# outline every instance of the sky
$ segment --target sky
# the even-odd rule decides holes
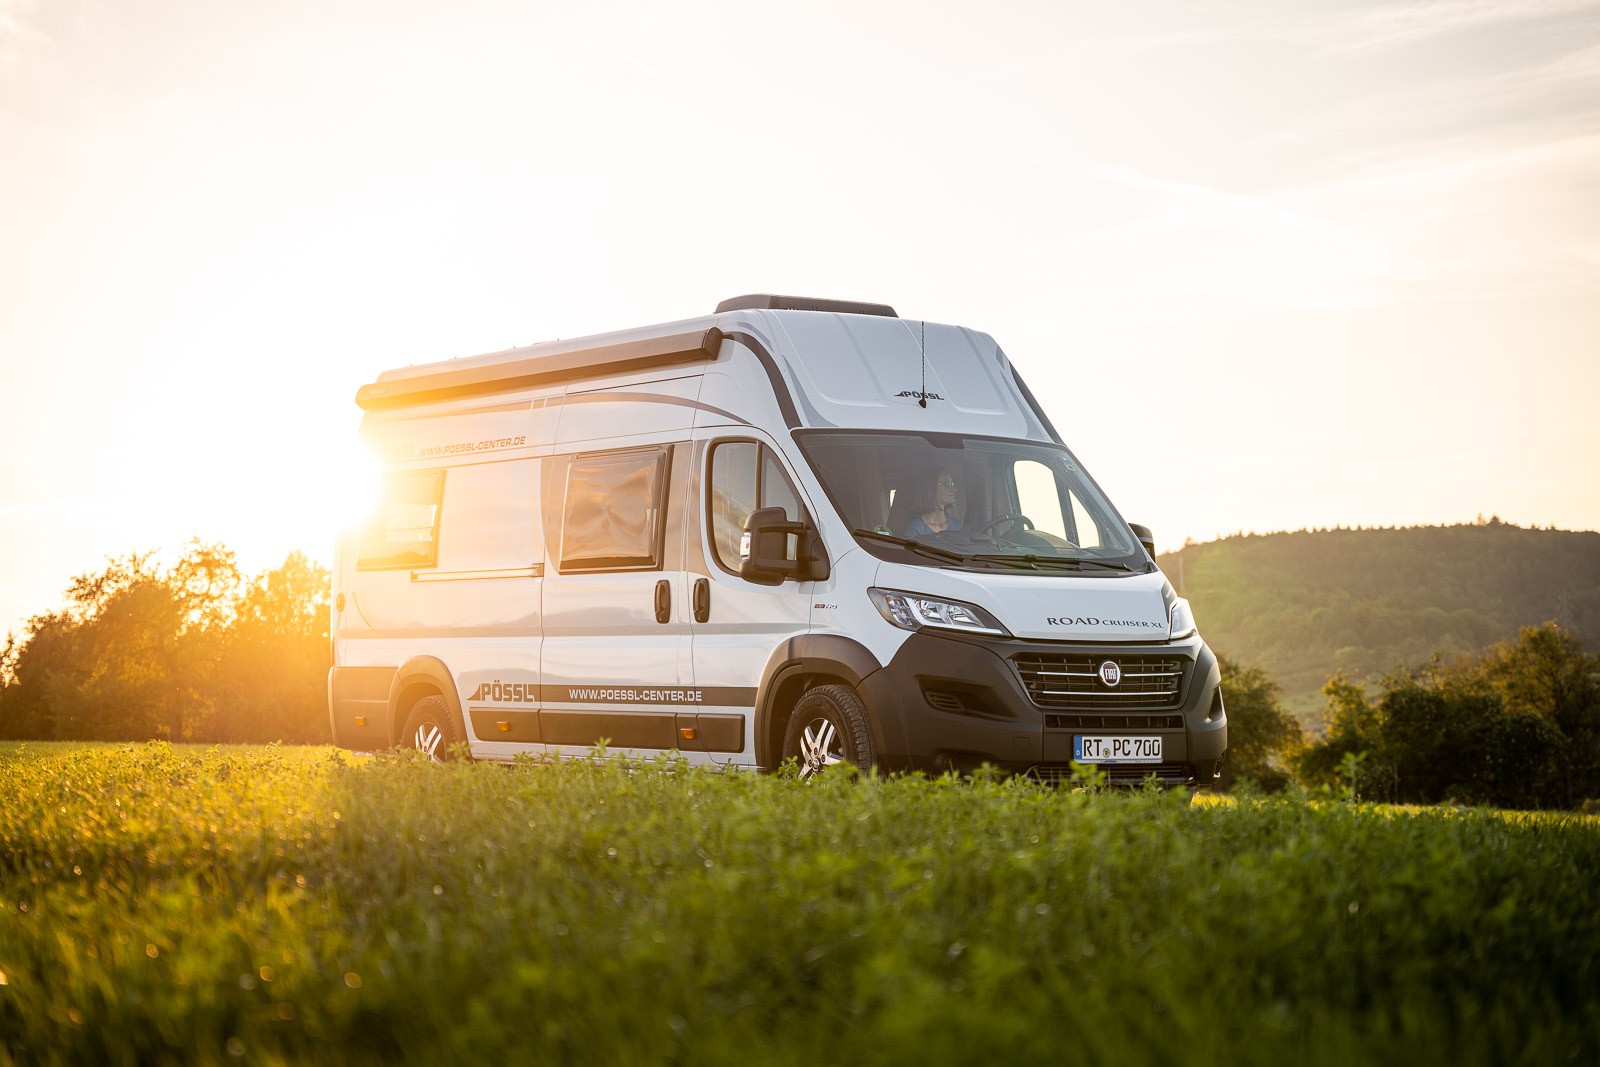
[[[412,3],[405,0],[0,0],[0,521],[0,633],[58,605],[68,580],[130,550],[177,550],[191,537],[226,543],[253,572],[299,548],[327,563],[362,470],[354,391],[385,368],[709,313],[725,296],[768,291],[890,303],[907,317],[957,323],[995,335],[1075,452],[1129,520],[1151,526],[1162,550],[1243,530],[1504,520],[1572,529],[1600,529],[1600,2],[1566,0],[1352,3],[1243,0],[1125,5],[918,3]]]

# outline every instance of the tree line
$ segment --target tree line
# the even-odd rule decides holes
[[[103,570],[73,579],[63,608],[32,617],[21,638],[9,635],[0,653],[0,739],[329,743],[325,682],[329,663],[329,572],[298,553],[256,576],[243,575],[231,550],[195,541],[170,566],[160,566],[149,552],[112,559]],[[1222,788],[1248,781],[1268,791],[1298,785],[1346,789],[1368,799],[1410,803],[1458,802],[1524,808],[1570,808],[1600,799],[1600,655],[1589,655],[1577,634],[1552,620],[1472,654],[1438,652],[1421,667],[1395,669],[1370,689],[1336,673],[1324,687],[1326,731],[1308,739],[1270,672],[1221,655],[1229,741]]]
[[[1295,717],[1279,704],[1276,684],[1259,668],[1224,663],[1224,699],[1229,721],[1230,780],[1249,779],[1270,790],[1289,785],[1338,788],[1365,799],[1401,803],[1455,803],[1529,809],[1594,808],[1600,801],[1600,655],[1588,655],[1579,636],[1553,621],[1522,628],[1517,638],[1500,641],[1475,654],[1435,654],[1424,666],[1395,669],[1370,689],[1336,673],[1324,686],[1326,731],[1308,740]]]
[[[1298,756],[1298,773],[1309,783],[1327,783],[1340,778],[1366,798],[1407,803],[1457,802],[1519,808],[1567,808],[1600,798],[1600,656],[1587,655],[1578,636],[1553,622],[1522,629],[1517,639],[1499,642],[1475,656],[1435,657],[1425,666],[1393,672],[1380,683],[1376,694],[1337,675],[1324,688],[1327,704],[1327,735]]]
[[[1585,640],[1588,653],[1600,652],[1600,533],[1525,528],[1492,520],[1476,524],[1385,529],[1339,529],[1235,536],[1165,554],[1157,561],[1181,594],[1191,600],[1208,641],[1268,670],[1283,689],[1283,701],[1310,727],[1318,723],[1325,699],[1320,690],[1331,673],[1341,672],[1355,683],[1379,684],[1397,665],[1426,662],[1436,651],[1469,654],[1519,633],[1520,628],[1553,619]]]
[[[222,546],[194,541],[171,565],[161,566],[150,552],[111,559],[102,571],[73,578],[63,608],[32,617],[21,636],[8,635],[0,656],[0,738],[15,739],[327,743],[330,739],[325,682],[329,665],[329,571],[295,551],[279,566],[250,577],[241,572],[233,552]]]

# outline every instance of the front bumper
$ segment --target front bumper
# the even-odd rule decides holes
[[[1152,773],[1165,784],[1206,783],[1216,777],[1227,742],[1226,718],[1219,693],[1220,673],[1215,656],[1199,637],[1166,645],[1073,644],[992,638],[923,630],[909,636],[890,663],[862,680],[860,693],[879,725],[879,763],[885,770],[970,771],[986,763],[1001,770],[1053,780],[1070,776],[1076,735],[1161,736],[1164,762],[1157,764],[1101,764],[1111,781],[1140,781]],[[1164,721],[1158,726],[1084,726],[1075,709],[1040,706],[1030,697],[1012,657],[1058,654],[1104,657],[1162,654],[1184,661],[1180,704],[1154,707],[1134,697],[1116,710],[1138,720],[1150,714]]]

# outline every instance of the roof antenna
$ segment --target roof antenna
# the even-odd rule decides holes
[[[926,367],[925,334],[926,320],[919,320],[920,329],[919,338],[919,351],[921,359],[921,389],[919,393],[919,406],[925,409],[927,405],[926,386]]]

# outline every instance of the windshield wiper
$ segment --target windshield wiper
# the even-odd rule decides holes
[[[971,556],[911,539],[857,527],[851,531],[855,535],[899,546],[931,557],[959,563],[1001,565],[1033,569],[1055,565],[1076,567],[1093,566],[1130,572],[1135,569],[1123,563],[1079,557],[1041,556],[1032,554],[1012,555],[980,554]]]
[[[851,532],[857,536],[892,544],[933,557],[961,563],[971,563],[972,558],[960,553],[930,545],[911,539],[856,527]]]
[[[1129,572],[1134,572],[1134,568],[1124,563],[1081,557],[1059,556],[1040,556],[1032,554],[1012,555],[1001,555],[981,554],[977,559],[1009,563],[1032,568],[1055,565],[1080,566],[1095,566]]]

